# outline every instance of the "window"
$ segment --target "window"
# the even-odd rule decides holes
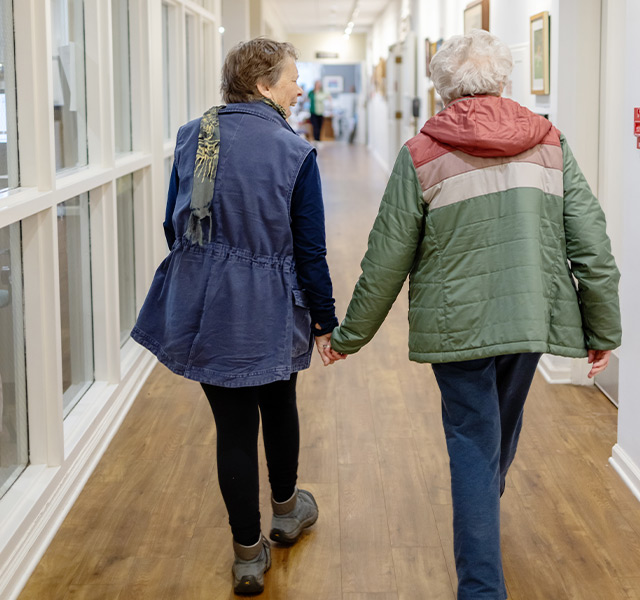
[[[197,43],[196,20],[193,15],[187,14],[185,24],[186,56],[186,88],[187,110],[187,118],[191,119],[197,116],[198,102],[196,95],[196,54]]]
[[[87,131],[86,106],[84,24],[83,0],[51,0],[52,30],[53,96],[56,166],[57,171],[86,165],[88,161],[87,152]]]
[[[171,97],[170,78],[170,37],[169,8],[166,4],[162,4],[162,19],[163,17],[162,30],[163,58],[163,96],[164,136],[166,140],[172,137],[171,124],[171,105],[170,101]]]
[[[0,229],[0,338],[2,342],[0,346],[0,497],[5,493],[27,465],[28,457],[27,400],[26,392],[22,284],[21,237],[20,223],[16,223]]]
[[[120,320],[120,340],[121,346],[127,341],[136,319],[135,268],[135,252],[134,191],[134,175],[128,175],[117,180],[117,215],[119,294]]]
[[[0,191],[11,189],[19,186],[16,104],[16,91],[12,4],[11,0],[0,0]]]
[[[62,353],[63,407],[65,418],[94,380],[93,336],[90,239],[88,194],[83,194],[58,205],[58,238]]]
[[[127,153],[133,149],[132,138],[131,78],[130,51],[129,0],[112,0],[113,61],[114,79],[114,106],[115,128],[115,143],[116,153]]]

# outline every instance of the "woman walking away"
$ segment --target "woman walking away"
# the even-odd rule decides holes
[[[500,543],[500,497],[504,491],[506,474],[515,454],[522,421],[524,404],[541,352],[570,357],[588,356],[592,367],[590,377],[603,370],[621,338],[618,292],[619,274],[611,253],[603,213],[579,168],[563,135],[547,120],[501,95],[513,66],[509,48],[489,32],[476,30],[448,40],[431,62],[432,79],[447,107],[428,121],[417,136],[409,140],[400,151],[375,221],[362,267],[344,322],[332,333],[331,349],[350,354],[367,344],[382,323],[408,275],[410,279],[409,356],[414,361],[431,363],[442,395],[442,417],[450,460],[455,554],[459,600],[504,600],[507,595],[503,576]]]
[[[233,535],[235,593],[260,594],[271,559],[269,542],[261,535],[257,441],[261,419],[272,497],[271,540],[291,545],[319,516],[312,493],[296,488],[299,446],[299,427],[296,400],[296,374],[310,365],[314,337],[325,364],[332,362],[321,351],[328,346],[331,330],[337,325],[331,281],[326,261],[323,202],[315,151],[310,144],[296,135],[285,121],[302,90],[297,85],[296,51],[290,44],[257,38],[232,48],[225,60],[222,76],[222,93],[227,106],[216,106],[178,131],[164,227],[171,252],[158,269],[132,335],[174,372],[201,383],[216,422],[218,476]]]

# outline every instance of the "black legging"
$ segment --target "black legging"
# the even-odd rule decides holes
[[[295,387],[298,373],[294,373],[289,380],[252,387],[230,388],[201,384],[212,408],[217,430],[217,464],[219,485],[227,510],[234,540],[242,545],[251,545],[258,541],[260,533],[258,453],[257,446],[260,416],[262,420],[263,437],[272,494],[276,502],[284,502],[294,494],[297,477],[299,446],[299,427]]]
[[[324,118],[324,116],[322,115],[311,114],[310,118],[311,126],[312,124],[313,134],[314,140],[319,141]]]

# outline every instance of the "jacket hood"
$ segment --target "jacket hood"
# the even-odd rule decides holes
[[[484,157],[515,156],[539,144],[553,126],[550,121],[509,99],[492,96],[478,96],[459,99],[427,121],[421,131],[440,142],[470,155]]]

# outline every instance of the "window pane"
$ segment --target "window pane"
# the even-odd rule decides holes
[[[93,342],[90,251],[89,207],[88,194],[83,194],[58,205],[58,230],[62,353],[64,415],[66,416],[88,388],[94,380]]]
[[[170,60],[169,47],[170,43],[169,28],[169,7],[163,3],[162,8],[163,23],[162,32],[163,54],[163,76],[164,100],[163,104],[164,118],[164,134],[166,139],[172,138],[171,126],[170,85]]]
[[[0,497],[6,492],[28,463],[27,397],[26,393],[23,312],[22,287],[21,237],[19,223],[0,229],[0,338],[2,342],[0,346]]]
[[[13,27],[12,4],[11,0],[0,0],[0,191],[19,187],[17,128],[15,72]]]
[[[134,217],[134,175],[128,175],[117,180],[117,224],[118,246],[119,294],[120,318],[120,339],[121,345],[126,342],[135,323],[136,315],[135,274],[135,251],[134,234],[135,230]]]
[[[114,87],[115,144],[116,153],[126,153],[132,151],[132,129],[130,55],[129,0],[112,0]]]
[[[186,85],[187,107],[187,119],[195,118],[195,113],[197,109],[197,102],[195,89],[196,81],[195,83],[196,36],[195,26],[196,20],[194,16],[187,14],[185,23],[186,43]]]
[[[84,28],[82,0],[50,0],[52,12],[53,97],[54,101],[54,121],[56,156],[56,170],[60,170],[87,165],[87,141]]]

